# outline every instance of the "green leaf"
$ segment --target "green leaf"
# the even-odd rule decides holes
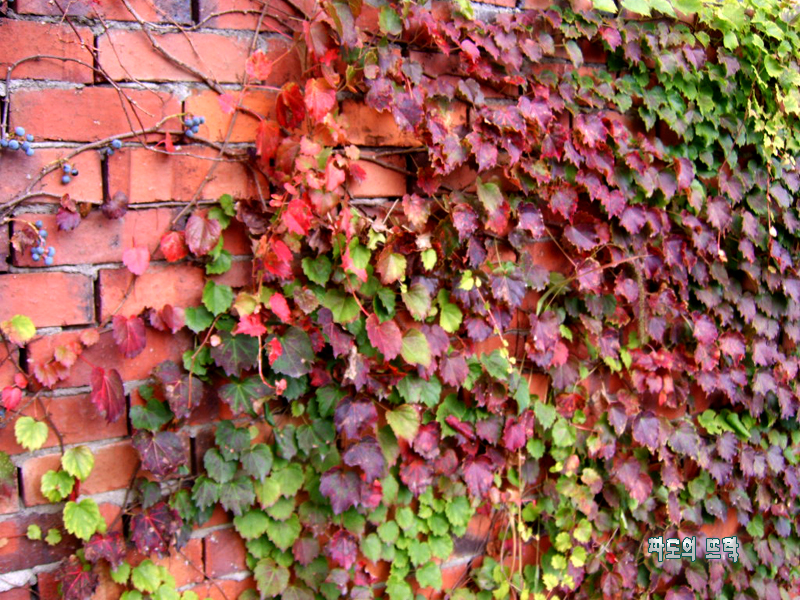
[[[390,319],[395,315],[396,293],[395,291],[389,288],[382,287],[378,289],[373,300],[373,308],[380,321],[383,322]]]
[[[55,546],[62,541],[62,537],[61,533],[58,529],[52,528],[48,530],[48,532],[45,538],[46,543],[51,546]]]
[[[48,438],[48,428],[46,424],[35,420],[29,416],[23,416],[18,418],[15,424],[15,435],[17,443],[21,446],[30,451],[39,450]]]
[[[36,541],[42,539],[42,530],[37,524],[32,524],[27,527],[26,537],[30,540]]]
[[[260,443],[242,452],[240,458],[243,468],[250,476],[259,481],[263,481],[270,472],[273,462],[273,454],[271,448],[265,444]]]
[[[405,278],[407,263],[405,256],[397,253],[387,253],[380,256],[377,265],[377,271],[381,277],[381,282],[385,285],[404,280]],[[388,6],[383,8],[389,8]]]
[[[158,589],[161,584],[162,580],[158,566],[149,559],[146,559],[137,566],[132,569],[131,578],[131,582],[136,589],[144,593],[153,593]]]
[[[220,206],[226,215],[233,218],[236,214],[236,210],[233,197],[229,194],[222,194],[218,200]]]
[[[231,217],[225,213],[223,209],[219,207],[212,207],[208,213],[208,217],[215,220],[219,222],[221,229],[225,229],[229,226],[231,221]],[[222,240],[222,236],[220,236],[220,243]]]
[[[238,469],[238,464],[234,461],[229,461],[225,460],[220,452],[217,448],[211,448],[204,454],[204,466],[210,477],[220,483],[227,483],[233,479]]]
[[[409,312],[415,320],[422,320],[426,318],[431,308],[431,297],[426,287],[420,283],[413,283],[406,291],[401,294],[403,300]]]
[[[422,588],[429,587],[439,591],[442,587],[442,577],[440,567],[435,562],[431,561],[422,567],[417,569],[416,574],[417,581]]]
[[[189,307],[185,309],[185,321],[188,328],[195,333],[199,333],[210,327],[214,319],[214,315],[202,306],[197,307]]]
[[[219,334],[221,342],[211,349],[211,355],[217,365],[221,367],[229,377],[239,377],[244,370],[250,369],[256,366],[258,359],[259,347],[258,340],[248,335],[233,335],[224,331]]]
[[[545,447],[544,443],[541,439],[537,439],[529,438],[526,444],[526,448],[530,454],[532,458],[536,459],[543,458],[545,451]]]
[[[300,377],[310,372],[316,358],[308,334],[300,328],[291,326],[281,339],[282,353],[278,359],[274,361],[272,367],[275,372],[293,377]]]
[[[622,4],[623,8],[640,15],[647,16],[651,16],[651,10],[650,3],[646,0],[622,0]]]
[[[138,429],[147,430],[155,432],[172,419],[173,415],[165,403],[154,399],[149,399],[146,406],[136,405],[131,407],[130,412],[131,422],[134,428]]]
[[[369,560],[376,564],[379,559],[382,551],[382,546],[381,541],[375,533],[372,533],[361,540],[360,546],[362,554]]]
[[[327,290],[325,295],[322,299],[322,304],[331,311],[334,319],[337,323],[344,324],[351,322],[358,316],[360,310],[357,302],[354,298],[335,288]]]
[[[386,521],[377,527],[377,533],[382,541],[388,544],[394,544],[399,535],[399,527],[395,521]]]
[[[765,530],[763,520],[762,514],[758,514],[750,520],[746,527],[747,532],[754,538],[763,538]]]
[[[307,257],[302,260],[302,267],[305,274],[311,281],[319,285],[324,286],[328,281],[332,272],[332,264],[327,255],[321,255],[314,259]]]
[[[0,323],[0,328],[9,340],[15,345],[22,346],[34,337],[36,333],[36,329],[32,320],[28,317],[24,315],[15,315],[10,319]]]
[[[91,536],[105,525],[96,502],[93,499],[87,498],[78,503],[73,501],[68,502],[64,508],[63,513],[63,517],[64,525],[67,531],[82,540],[88,541]]]
[[[262,598],[279,596],[285,590],[289,582],[290,574],[287,568],[279,565],[273,560],[269,558],[264,558],[257,563],[253,571],[257,586]]]
[[[381,31],[386,34],[398,36],[402,33],[402,20],[396,11],[387,5],[381,8],[379,18],[379,23]]]
[[[260,483],[256,481],[255,490],[259,503],[262,508],[267,508],[275,503],[281,496],[280,486],[277,480],[270,477]]]
[[[552,434],[553,438],[553,442],[556,446],[563,447],[568,447],[574,445],[576,438],[576,433],[574,428],[564,418],[558,418],[553,428]]]
[[[231,287],[226,285],[218,285],[212,280],[207,281],[203,291],[202,300],[205,307],[215,316],[217,316],[227,311],[233,303],[234,295]]]
[[[612,0],[593,0],[593,6],[595,10],[616,14],[618,9],[614,1]]]
[[[557,415],[555,407],[543,403],[537,400],[534,404],[534,413],[537,420],[541,423],[542,427],[546,430],[550,429],[555,421]]]
[[[405,404],[393,410],[386,412],[386,418],[388,423],[392,430],[398,438],[402,438],[408,441],[412,441],[416,435],[420,425],[420,415],[413,406]]]
[[[280,486],[281,494],[286,497],[294,497],[304,484],[305,476],[302,467],[295,462],[282,469],[274,471],[272,477],[274,477]]]
[[[110,569],[110,574],[113,581],[118,584],[123,585],[127,584],[129,578],[131,573],[131,567],[128,562],[124,561],[116,568]]]
[[[219,388],[219,395],[228,405],[235,415],[240,415],[244,413],[253,414],[254,410],[253,405],[253,401],[264,397],[268,395],[269,389],[261,380],[258,376],[255,375],[243,380],[232,378],[230,383],[224,385]]]
[[[456,304],[448,302],[442,302],[440,305],[440,325],[447,333],[455,333],[459,328],[463,319],[463,315],[461,310]]]
[[[232,256],[229,251],[223,249],[216,258],[205,266],[206,274],[211,275],[217,275],[225,273],[232,267]]]
[[[421,253],[421,257],[424,268],[429,271],[436,265],[437,259],[437,255],[435,250],[431,248],[428,248]]]
[[[503,381],[507,380],[511,369],[511,366],[507,358],[498,350],[495,350],[488,354],[481,355],[480,360],[481,363],[489,374],[494,378]]]
[[[220,503],[225,510],[230,510],[236,515],[242,514],[246,508],[248,508],[255,502],[255,493],[252,479],[244,477],[239,477],[230,482],[220,486]]]
[[[416,567],[431,560],[432,555],[429,544],[427,542],[423,542],[418,539],[411,539],[407,550],[411,563]]]
[[[448,534],[443,536],[433,536],[428,539],[433,556],[442,560],[447,560],[452,554],[454,550],[454,545],[453,540]]]
[[[456,527],[466,527],[474,512],[467,497],[465,496],[458,496],[448,501],[445,507],[445,514],[452,525]]]
[[[429,368],[431,361],[431,351],[429,343],[424,333],[417,329],[412,328],[407,331],[403,338],[401,348],[401,355],[406,362],[413,364],[418,364]]]
[[[56,471],[50,470],[42,476],[41,483],[41,492],[43,496],[53,503],[59,502],[66,498],[72,491],[75,481],[73,477],[64,471]]]
[[[81,445],[66,450],[61,460],[62,466],[66,472],[82,481],[86,480],[91,472],[95,462],[93,453],[88,447]]]
[[[263,511],[256,509],[252,509],[240,516],[235,517],[233,522],[237,531],[244,539],[249,540],[259,537],[266,532],[270,519]]]

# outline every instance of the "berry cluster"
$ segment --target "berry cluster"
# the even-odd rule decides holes
[[[48,232],[44,227],[42,220],[36,220],[35,225],[38,231],[39,245],[31,248],[31,256],[33,260],[37,262],[43,258],[45,266],[52,266],[56,250],[54,246],[45,247],[46,240],[48,236]]]
[[[76,177],[79,175],[79,171],[75,167],[65,163],[62,168],[64,173],[61,180],[64,185],[70,183],[72,177]]]
[[[0,142],[0,147],[14,151],[21,150],[28,156],[32,156],[35,154],[35,150],[31,146],[31,141],[32,143],[35,137],[31,134],[26,134],[25,129],[20,126],[16,126],[14,133],[14,137],[7,139],[4,136]]]
[[[191,118],[187,117],[184,121],[184,124],[186,128],[185,135],[190,138],[199,133],[199,126],[205,123],[205,117],[201,116],[196,116]]]
[[[99,150],[101,157],[111,156],[116,152],[114,151],[122,148],[122,143],[119,139],[115,139],[110,143],[110,147],[105,147]]]

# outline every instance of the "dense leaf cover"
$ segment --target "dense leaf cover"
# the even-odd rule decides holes
[[[442,587],[440,567],[476,513],[494,516],[487,557],[454,598],[548,597],[783,598],[796,597],[800,580],[797,351],[800,329],[797,214],[800,91],[798,23],[779,3],[725,2],[687,19],[632,20],[564,9],[498,13],[489,24],[471,17],[469,6],[385,5],[379,9],[381,36],[356,25],[361,3],[322,2],[298,33],[313,65],[304,80],[285,85],[278,96],[275,121],[263,119],[256,140],[258,166],[269,178],[271,196],[261,203],[223,197],[218,208],[193,213],[183,231],[169,233],[160,244],[168,261],[204,256],[209,274],[228,269],[221,243],[231,219],[242,221],[254,239],[256,288],[238,293],[209,279],[198,308],[153,310],[145,317],[152,328],[198,334],[182,365],[163,363],[130,414],[143,464],[157,481],[178,477],[178,491],[145,502],[132,521],[132,540],[142,552],[166,553],[219,505],[234,515],[262,598],[370,598],[378,590],[375,563],[389,563],[386,593],[394,600],[412,599],[416,588]],[[420,147],[371,155],[347,144],[343,93],[362,94],[367,106],[389,113]],[[214,393],[237,418],[219,425],[198,477],[190,477],[178,429]],[[411,193],[395,202],[358,202],[347,189],[365,177],[364,162],[379,163],[392,152],[406,157]],[[94,368],[92,401],[113,421],[125,402],[119,373]],[[648,537],[697,537],[699,561],[658,561],[646,551]],[[706,561],[705,538],[733,520],[741,544],[738,562]],[[126,357],[145,349],[145,319],[114,317],[113,336]],[[91,589],[96,579],[73,560],[60,571],[66,591]],[[85,558],[119,561],[118,539],[94,534]],[[52,386],[69,366],[58,356],[35,371],[40,383]],[[272,65],[257,51],[246,65],[254,82],[267,76]],[[133,273],[147,269],[146,257],[131,254],[125,261]],[[239,100],[226,93],[222,106],[236,111]],[[531,545],[541,559],[521,561]]]

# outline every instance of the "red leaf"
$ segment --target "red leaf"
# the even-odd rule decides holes
[[[307,80],[305,88],[305,105],[313,119],[318,122],[322,121],[325,116],[332,111],[336,104],[336,90],[332,88],[324,78],[318,78]]]
[[[387,361],[392,360],[398,356],[402,347],[402,335],[400,330],[396,323],[392,320],[381,323],[374,313],[367,318],[366,327],[370,343],[382,353]]]
[[[400,469],[400,479],[416,497],[422,494],[431,484],[433,480],[433,472],[432,465],[427,461],[419,459],[415,459],[409,463],[402,465]]]
[[[100,559],[106,559],[115,569],[125,559],[125,546],[121,532],[113,532],[106,535],[96,534],[85,545],[85,559],[96,564]]]
[[[300,125],[305,117],[305,103],[299,86],[295,82],[290,82],[284,85],[278,96],[276,103],[276,114],[278,122],[281,126],[289,129],[293,129]]]
[[[185,326],[185,312],[183,308],[173,307],[167,303],[159,312],[158,315],[162,324],[174,334]]]
[[[345,451],[342,457],[345,464],[352,467],[360,467],[364,473],[363,478],[369,483],[384,476],[386,462],[380,446],[375,438],[371,436],[366,436],[353,444]]]
[[[295,197],[289,203],[286,210],[283,215],[283,222],[290,231],[299,235],[306,235],[310,229],[312,216],[311,210],[307,201],[303,198]]]
[[[285,298],[281,293],[277,292],[271,296],[269,301],[271,310],[285,323],[291,323],[291,311]]]
[[[267,161],[275,157],[279,145],[281,140],[280,132],[280,128],[277,122],[271,120],[269,121],[262,120],[258,126],[256,134],[256,144],[257,154],[261,157],[262,161]]]
[[[203,215],[195,213],[188,220],[185,230],[185,238],[190,251],[197,256],[202,256],[207,254],[215,247],[219,240],[221,233],[221,224],[215,219],[208,219]]]
[[[237,334],[244,334],[256,337],[264,335],[267,331],[266,327],[263,324],[260,315],[254,313],[250,315],[244,315],[240,317],[240,321],[234,329],[232,333]],[[272,341],[278,341],[278,345],[280,348],[280,343],[275,337]],[[270,364],[274,361],[271,359]]]
[[[292,267],[293,256],[291,251],[282,240],[275,238],[269,238],[263,237],[259,243],[258,252],[261,256],[265,269],[270,273],[277,276],[282,279],[287,279],[292,277]]]
[[[161,250],[168,262],[175,262],[187,257],[188,251],[185,241],[185,236],[184,232],[171,231],[164,235],[161,240],[160,245]]]
[[[283,349],[279,339],[276,337],[270,340],[268,344],[269,351],[268,358],[270,366],[282,355]]]
[[[265,53],[258,49],[256,52],[249,56],[246,62],[246,72],[248,76],[256,80],[263,81],[267,80],[270,76],[273,68],[273,61],[269,60]]]
[[[355,537],[350,533],[344,530],[340,530],[333,535],[326,546],[326,553],[333,562],[345,569],[349,569],[355,562],[358,555],[358,548]]]
[[[56,223],[60,231],[71,231],[78,227],[81,221],[81,218],[79,213],[71,211],[63,207],[60,207],[56,216]]]
[[[165,135],[164,143],[166,151],[169,153],[174,153],[175,151],[175,147],[170,133],[168,131]]]
[[[123,191],[117,191],[110,199],[101,205],[101,211],[105,217],[111,220],[121,218],[127,211],[129,201],[128,197]]]
[[[494,478],[494,470],[491,462],[487,456],[481,456],[475,459],[466,459],[463,469],[464,479],[468,487],[471,494],[481,498],[485,497],[492,486]]]
[[[2,403],[5,408],[10,411],[16,410],[22,399],[22,392],[18,387],[8,386],[2,390]]]
[[[344,182],[346,178],[345,171],[336,166],[333,160],[329,159],[326,165],[325,174],[325,190],[330,192],[334,190]],[[357,180],[359,176],[358,170],[365,174],[361,178],[362,182],[366,177],[366,174],[363,169],[358,165],[353,162],[350,166],[350,174]]]
[[[83,600],[92,597],[99,581],[99,577],[93,570],[85,571],[81,562],[76,556],[72,555],[60,566],[56,574],[56,578],[61,584],[61,595],[64,600]]]
[[[146,247],[140,246],[136,246],[123,251],[122,261],[129,271],[136,275],[141,275],[145,272],[150,261],[150,254]]]
[[[221,111],[225,114],[231,114],[235,111],[239,101],[239,94],[234,94],[226,93],[219,96],[218,100]]]
[[[99,367],[93,367],[90,380],[91,386],[91,390],[90,399],[104,416],[109,423],[116,421],[123,412],[125,407],[125,395],[122,380],[119,373],[115,368],[108,371]]]
[[[168,554],[173,538],[181,528],[182,522],[177,510],[171,508],[164,502],[160,502],[151,508],[134,516],[131,522],[131,538],[139,552],[145,555],[155,553],[161,556]]]
[[[570,222],[577,207],[578,199],[578,195],[575,189],[567,183],[563,183],[552,188],[549,199],[551,210],[559,213]]]
[[[113,319],[112,326],[114,339],[120,350],[126,358],[133,358],[139,355],[144,349],[146,345],[146,333],[144,321],[139,317],[125,317],[117,314]]]

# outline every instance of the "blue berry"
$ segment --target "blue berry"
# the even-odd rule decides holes
[[[79,175],[79,171],[77,169],[73,168],[71,172],[71,174],[74,178],[75,177]]]
[[[196,125],[192,127],[191,130],[194,134],[198,134],[199,132],[199,125]]]
[[[45,229],[41,229],[39,233],[40,237],[44,239],[46,239],[47,238],[49,234],[48,233]],[[41,246],[41,252],[44,252],[44,246]]]
[[[186,136],[190,138],[194,136],[195,134],[194,130],[192,129],[188,129],[185,133]]]
[[[39,261],[41,259],[41,255],[37,254],[32,255],[32,259],[35,261]]]
[[[6,148],[9,146],[9,142],[8,140],[4,138],[5,139],[0,140],[0,147],[5,148]]]
[[[206,121],[205,117],[204,116],[200,116],[199,118],[198,116],[199,122],[199,124],[203,125]]]
[[[17,150],[21,147],[20,146],[19,142],[16,140],[13,140],[9,141],[9,148],[12,150]]]
[[[70,165],[65,163],[62,167],[62,169],[64,172],[64,173],[68,174],[71,172],[71,168]]]
[[[119,149],[122,147],[122,143],[119,139],[115,139],[111,142],[111,146],[115,149]]]
[[[37,220],[35,223],[36,228],[38,229],[42,229],[44,225],[42,220]]]
[[[66,175],[63,175],[61,181],[63,182],[61,183],[66,185],[66,184],[70,183],[71,179],[70,175],[64,174]]]
[[[114,154],[114,150],[110,148],[109,147],[106,151],[107,155],[110,156]]]
[[[47,255],[52,257],[53,256],[54,256],[56,252],[56,248],[51,246],[47,248]]]
[[[192,118],[186,117],[184,120],[184,124],[186,127],[190,127],[192,124]]]
[[[23,127],[19,126],[18,125],[15,129],[15,134],[20,137],[25,136],[25,130]]]
[[[46,258],[45,256],[44,262],[46,266],[51,266],[53,265],[54,261],[53,257],[49,256],[47,256]]]
[[[27,156],[32,156],[35,154],[35,150],[32,148],[28,148],[25,152]]]
[[[22,146],[23,151],[27,152],[31,147],[29,142],[27,141],[26,141],[22,143],[21,148]]]
[[[27,134],[25,137],[28,142],[33,142],[34,140],[34,136],[31,134]]]

